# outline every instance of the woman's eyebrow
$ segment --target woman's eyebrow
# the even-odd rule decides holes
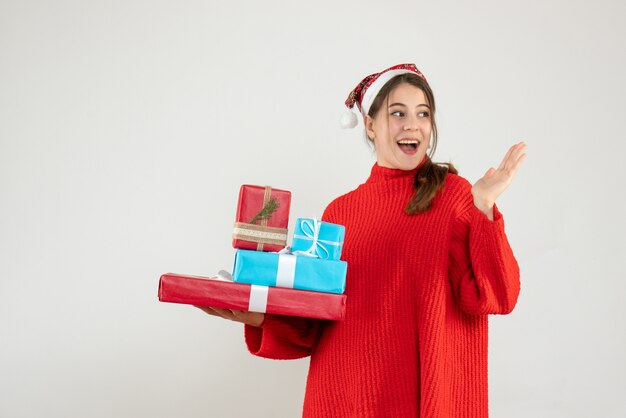
[[[389,107],[395,106],[399,106],[408,107],[405,104],[401,103],[393,103],[388,106]],[[427,104],[420,104],[415,107],[418,107],[423,106],[428,108],[429,110],[430,108],[431,107]]]

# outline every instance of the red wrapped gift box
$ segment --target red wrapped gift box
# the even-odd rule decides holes
[[[289,191],[272,188],[269,186],[241,185],[233,235],[233,247],[243,249],[271,252],[277,252],[284,248],[287,242],[287,233],[291,196]]]
[[[158,296],[161,302],[166,302],[186,304],[201,306],[207,306],[284,315],[334,320],[344,320],[346,296],[342,295],[274,287],[259,286],[212,279],[203,277],[182,275],[167,273],[160,277]]]

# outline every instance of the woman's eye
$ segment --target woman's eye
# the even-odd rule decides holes
[[[396,111],[391,113],[392,116],[403,117],[404,115],[404,113],[400,111]]]
[[[425,111],[426,112],[420,112],[419,115],[421,117],[429,117],[429,112]]]

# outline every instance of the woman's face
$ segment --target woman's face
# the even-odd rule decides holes
[[[365,125],[368,136],[374,141],[378,165],[385,167],[406,170],[412,170],[421,162],[427,151],[431,135],[431,122],[430,107],[422,90],[408,83],[402,83],[391,91],[386,102],[382,106],[374,118],[365,116]]]

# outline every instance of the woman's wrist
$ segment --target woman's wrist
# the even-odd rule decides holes
[[[494,217],[493,213],[493,209],[495,202],[486,199],[482,199],[478,197],[474,196],[474,205],[491,220],[493,221]]]

